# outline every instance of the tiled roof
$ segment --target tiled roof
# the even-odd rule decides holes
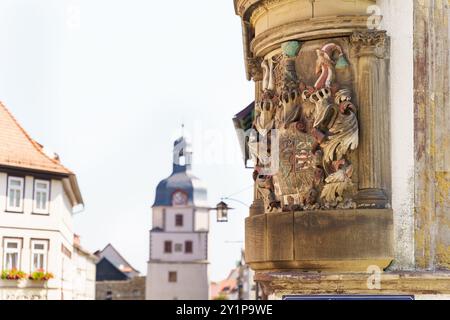
[[[68,175],[74,175],[71,171],[63,166],[57,159],[53,159],[47,155],[45,153],[42,146],[32,139],[16,120],[1,101],[0,104],[0,166],[6,166],[47,172]]]
[[[139,276],[140,272],[131,266],[131,264],[109,243],[104,249],[95,253],[100,259],[105,258],[119,270],[125,274],[130,278],[137,276]]]

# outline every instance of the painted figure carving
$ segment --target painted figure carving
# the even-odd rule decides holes
[[[327,43],[316,51],[316,72],[318,77],[313,86],[304,83],[297,74],[296,66],[300,45],[299,41],[289,41],[282,45],[282,54],[263,61],[263,90],[260,101],[256,102],[254,127],[261,137],[267,138],[269,132],[273,129],[277,130],[278,143],[276,151],[269,139],[253,139],[253,150],[265,150],[272,155],[278,150],[279,170],[270,175],[262,175],[258,172],[268,163],[263,163],[261,155],[257,156],[255,176],[254,176],[257,192],[263,200],[267,212],[282,210],[313,210],[335,208],[352,208],[356,206],[351,199],[353,167],[348,155],[358,147],[359,139],[359,130],[356,107],[351,101],[351,88],[340,87],[336,80],[336,70],[349,67],[342,47],[334,43]]]
[[[330,88],[335,76],[335,68],[346,68],[348,65],[343,53],[342,48],[334,43],[328,43],[321,48],[316,50],[317,57],[316,66],[316,73],[320,75],[315,84],[314,87],[317,90],[325,88]],[[333,59],[333,54],[338,51],[339,57],[336,63]]]

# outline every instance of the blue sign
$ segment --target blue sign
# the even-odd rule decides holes
[[[393,295],[286,295],[288,296],[283,296],[283,300],[292,301],[365,301],[369,300],[388,301],[411,301],[415,300],[415,296]]]

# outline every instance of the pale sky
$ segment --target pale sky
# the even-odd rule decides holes
[[[149,251],[149,230],[151,226],[151,208],[157,183],[171,174],[173,141],[181,132],[180,126],[183,121],[194,147],[194,173],[207,185],[209,202],[212,207],[224,197],[246,189],[233,197],[250,205],[252,196],[251,170],[244,169],[231,118],[253,100],[253,85],[245,80],[240,20],[234,13],[233,0],[183,0],[161,1],[137,0],[0,0],[0,98],[34,139],[59,154],[63,163],[77,174],[86,206],[84,212],[75,215],[75,231],[81,235],[82,245],[93,252],[111,242],[137,269],[146,274]],[[244,238],[244,219],[249,209],[235,202],[228,202],[233,208],[229,224],[217,224],[212,213],[211,226],[211,280],[219,280],[226,277],[239,258]]]

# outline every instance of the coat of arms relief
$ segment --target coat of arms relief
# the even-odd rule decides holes
[[[266,212],[276,212],[296,210],[346,209],[357,208],[353,198],[355,191],[353,179],[352,151],[357,149],[359,141],[358,110],[352,100],[352,74],[349,61],[344,49],[346,42],[337,38],[336,41],[310,41],[302,44],[298,41],[288,41],[282,45],[281,52],[264,60],[261,65],[263,72],[262,91],[256,105],[255,116],[253,125],[258,134],[250,140],[249,146],[256,164],[254,175],[258,197],[263,200]]]

